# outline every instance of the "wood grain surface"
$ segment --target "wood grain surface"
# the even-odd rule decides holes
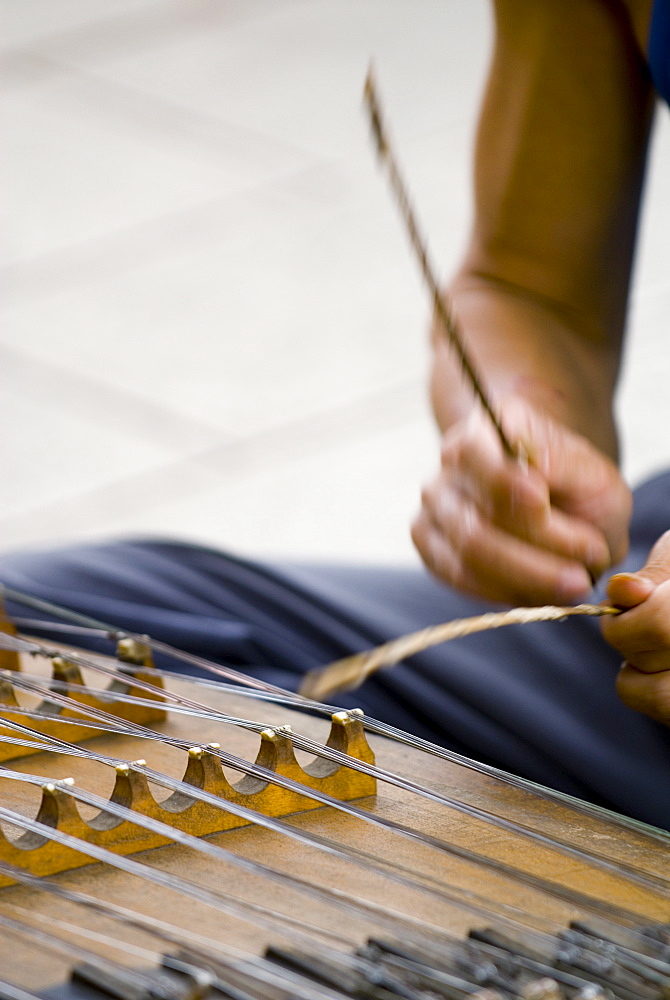
[[[303,878],[315,886],[331,886],[344,893],[344,905],[210,859],[182,845],[164,846],[134,855],[136,861],[270,909],[280,915],[271,927],[266,921],[233,917],[99,862],[54,876],[54,881],[162,920],[210,939],[257,955],[270,942],[287,942],[281,915],[302,920],[312,928],[335,932],[352,945],[387,928],[387,921],[397,914],[399,932],[407,921],[462,935],[472,926],[495,922],[496,913],[513,914],[526,925],[552,931],[574,918],[597,913],[597,900],[618,906],[651,922],[670,919],[670,903],[666,891],[635,885],[621,873],[624,865],[667,878],[669,869],[666,849],[640,830],[623,832],[604,818],[594,818],[466,767],[375,736],[368,738],[379,766],[466,804],[612,860],[622,870],[610,872],[518,833],[380,781],[375,795],[358,799],[355,804],[370,813],[439,839],[444,846],[436,847],[367,823],[329,807],[294,812],[288,820],[296,829],[316,833],[408,867],[418,883],[429,880],[443,888],[442,895],[399,884],[370,866],[357,865],[271,831],[249,825],[210,837],[211,841],[238,855]],[[0,890],[0,916],[18,917],[33,926],[132,966],[147,966],[147,956],[132,949],[166,950],[149,935],[33,889],[10,885]],[[204,689],[187,679],[169,684],[173,691],[208,703],[216,710],[274,727],[290,724],[294,731],[324,742],[329,732],[328,720],[210,688]],[[0,934],[0,970],[10,980],[28,989],[39,989],[65,979],[74,959],[51,951],[38,941],[3,930]],[[114,769],[94,761],[42,753],[15,760],[10,766],[21,772],[57,779],[72,776],[78,784],[108,798],[115,784]],[[253,762],[259,749],[259,735],[213,721],[172,715],[156,728],[197,745],[218,741],[224,749]],[[85,743],[91,749],[130,761],[143,757],[151,767],[178,778],[184,774],[186,753],[157,740],[101,735]],[[0,777],[0,803],[31,817],[36,814],[41,794],[39,788]],[[519,870],[519,879],[492,870],[489,865],[457,857],[450,845]],[[345,903],[359,898],[380,908],[378,914],[354,911]],[[595,912],[586,897],[580,905],[559,896],[568,889],[594,900]],[[547,881],[550,892],[527,883],[526,874]],[[446,898],[452,891],[471,901],[470,909]],[[80,928],[103,937],[88,941],[75,930]],[[79,807],[83,817],[90,820],[95,810]],[[158,800],[170,794],[164,789],[153,789]],[[225,769],[231,783],[243,777]],[[309,759],[299,751],[297,757],[303,766]],[[477,911],[488,906],[492,914]]]

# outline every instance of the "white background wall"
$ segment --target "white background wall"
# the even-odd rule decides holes
[[[0,543],[4,548],[56,539],[129,534],[178,535],[247,552],[380,561],[413,560],[407,525],[437,452],[425,401],[427,302],[384,180],[376,169],[361,108],[361,89],[368,62],[373,57],[392,131],[436,259],[446,275],[458,258],[469,216],[469,163],[474,117],[487,61],[490,27],[486,0],[4,0],[0,6],[0,175],[3,193],[0,232],[0,413]],[[658,132],[632,320],[635,343],[622,393],[626,469],[634,478],[670,458],[666,319],[670,306],[670,141],[665,112]]]

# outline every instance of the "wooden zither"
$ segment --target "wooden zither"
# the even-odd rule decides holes
[[[670,998],[670,835],[464,759],[364,716],[300,698],[151,641],[65,614],[61,623],[45,628],[33,617],[5,623],[0,639],[0,998],[24,1000],[59,985],[59,996],[111,996],[130,999],[211,997],[324,1000],[345,996],[388,1000],[418,998],[592,998]],[[95,644],[96,653],[69,644]]]

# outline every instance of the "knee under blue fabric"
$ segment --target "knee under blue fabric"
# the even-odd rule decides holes
[[[307,669],[432,623],[481,612],[485,606],[442,587],[422,570],[254,562],[209,549],[172,541],[136,540],[7,554],[0,558],[0,578],[6,585],[127,629],[145,633],[293,690]],[[568,622],[525,626],[476,635],[435,648],[369,680],[360,690],[339,699],[343,706],[361,705],[368,714],[475,758],[670,829],[670,731],[620,704],[613,687],[619,658],[602,640],[596,620],[574,619]],[[631,551],[625,567],[637,568],[670,519],[670,473],[651,481],[636,492]]]

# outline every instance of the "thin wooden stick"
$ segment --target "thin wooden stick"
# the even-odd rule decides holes
[[[506,434],[485,389],[482,381],[466,349],[455,317],[438,284],[434,270],[429,259],[427,245],[422,235],[384,125],[373,72],[371,67],[365,80],[364,97],[378,154],[387,169],[392,190],[394,194],[412,246],[416,254],[422,274],[430,292],[435,312],[445,336],[458,357],[462,370],[475,395],[493,423],[504,451],[512,458],[525,458],[523,447],[510,441]]]
[[[371,674],[383,667],[389,667],[413,655],[438,644],[475,633],[515,624],[526,624],[535,622],[560,621],[572,616],[596,616],[615,615],[621,612],[617,609],[603,605],[582,604],[575,606],[565,607],[553,606],[516,608],[508,611],[488,613],[478,616],[460,619],[430,627],[408,634],[377,647],[340,660],[306,674],[300,688],[300,695],[317,700],[324,700],[335,692],[355,689],[363,683]]]

